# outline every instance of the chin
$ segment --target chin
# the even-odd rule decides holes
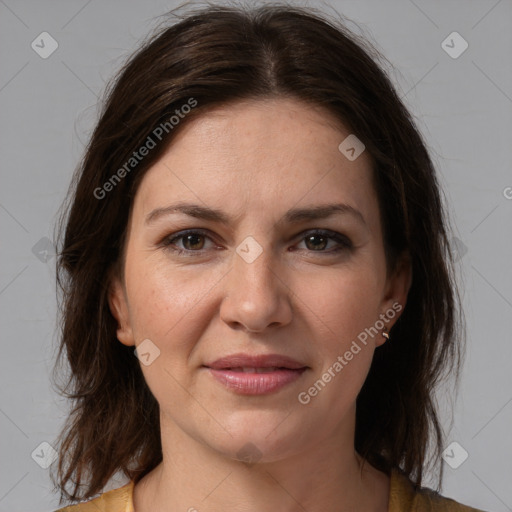
[[[228,428],[231,436],[225,432],[221,439],[213,440],[209,443],[205,440],[214,450],[229,458],[243,462],[249,465],[257,463],[269,463],[278,461],[296,454],[299,449],[303,450],[303,443],[299,441],[303,434],[303,428],[299,425],[285,425],[283,420],[286,416],[281,415],[272,422],[267,422],[262,419],[253,419],[243,427],[233,428]],[[270,428],[261,428],[266,422]]]

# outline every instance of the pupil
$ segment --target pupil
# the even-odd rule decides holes
[[[306,243],[310,242],[315,239],[319,239],[323,241],[319,243],[321,244],[320,245],[316,244],[317,245],[313,244],[313,248],[325,248],[325,238],[319,235],[310,235],[307,239]]]
[[[201,249],[202,246],[201,241],[197,242],[197,240],[201,240],[201,235],[191,234],[187,235],[186,234],[185,241],[186,245],[193,249]],[[201,247],[193,247],[198,244],[201,246]],[[193,240],[196,240],[195,244]]]

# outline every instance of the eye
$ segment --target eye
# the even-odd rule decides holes
[[[180,255],[193,256],[201,254],[205,251],[212,248],[207,246],[207,241],[213,242],[212,238],[207,235],[205,231],[196,229],[192,229],[170,235],[163,239],[160,244],[164,249],[172,251]],[[312,230],[303,235],[301,242],[305,243],[306,251],[327,254],[331,254],[352,249],[353,245],[349,238],[339,233],[328,230]],[[329,243],[335,241],[334,247],[329,247]]]
[[[179,254],[195,255],[192,253],[201,253],[205,250],[206,240],[213,240],[205,234],[202,230],[187,230],[167,237],[160,243],[165,249],[173,251]],[[177,246],[176,243],[181,243],[182,247]]]
[[[326,230],[314,230],[309,232],[302,238],[308,251],[330,254],[345,250],[351,249],[353,245],[349,238],[337,232]],[[330,247],[330,250],[325,250],[329,245],[329,241],[334,241],[335,243],[334,248]]]

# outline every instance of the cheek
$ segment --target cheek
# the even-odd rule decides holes
[[[128,295],[130,299],[130,315],[136,342],[149,338],[158,346],[166,350],[178,350],[189,346],[193,339],[198,339],[206,317],[212,306],[208,299],[209,293],[221,277],[220,273],[213,269],[209,271],[192,270],[192,267],[174,268],[156,253],[155,257],[126,259],[126,282]]]
[[[152,352],[158,354],[149,365],[140,364],[146,383],[164,410],[172,410],[188,399],[184,388],[189,388],[192,384],[190,377],[189,357],[205,329],[211,307],[208,297],[208,292],[214,285],[217,272],[193,272],[185,268],[174,268],[171,273],[171,266],[164,261],[156,261],[156,258],[136,258],[132,253],[131,259],[126,261],[125,274],[127,290],[130,301],[130,319],[137,346],[144,340],[149,339],[159,351]]]
[[[332,278],[317,284],[311,290],[309,306],[315,314],[311,318],[318,317],[314,320],[317,328],[313,330],[318,364],[303,388],[299,400],[306,400],[321,415],[323,411],[328,410],[332,412],[324,421],[324,428],[337,428],[339,421],[354,404],[368,374],[374,353],[374,345],[376,338],[368,335],[367,329],[373,326],[378,318],[379,297],[378,276],[368,271],[359,273],[333,274]]]
[[[309,278],[297,280],[294,290],[300,300],[315,316],[322,332],[336,345],[343,344],[356,336],[364,329],[374,324],[378,316],[381,290],[381,281],[378,274],[374,269],[361,267],[357,269],[336,269],[331,272],[326,272],[324,276],[314,275]]]
[[[304,282],[300,292],[302,301],[312,313],[311,320],[317,326],[312,331],[319,364],[312,379],[311,386],[321,378],[329,389],[325,394],[322,390],[323,400],[329,401],[333,407],[345,409],[361,389],[368,372],[374,354],[374,344],[377,338],[368,334],[368,329],[374,326],[379,314],[380,284],[379,274],[369,268],[358,270],[337,270],[325,278]],[[319,383],[316,387],[321,388],[323,384]]]

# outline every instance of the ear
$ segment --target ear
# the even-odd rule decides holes
[[[135,343],[132,328],[131,329],[130,316],[126,294],[123,286],[118,277],[113,277],[109,287],[108,300],[111,313],[118,322],[117,333],[118,340],[125,345],[134,347]]]
[[[399,318],[405,307],[407,301],[407,297],[412,283],[412,267],[408,253],[402,253],[398,258],[393,273],[388,276],[384,293],[381,305],[381,313],[385,313],[390,310],[394,311],[393,318],[390,318],[386,324],[386,330],[389,331]]]

